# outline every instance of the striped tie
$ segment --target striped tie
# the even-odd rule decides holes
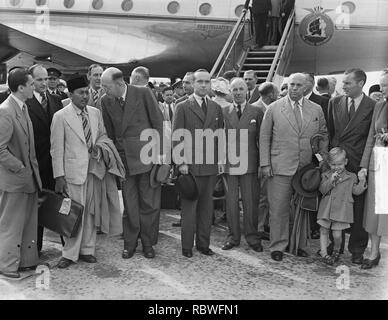
[[[92,90],[93,96],[94,105],[96,105],[99,98],[99,96],[98,91],[94,90]]]
[[[43,92],[41,93],[40,94],[42,99],[41,104],[41,105],[45,112],[47,112],[48,101],[47,100],[46,96],[44,92]]]
[[[88,117],[84,110],[82,110],[81,114],[82,118],[82,122],[85,138],[88,148],[89,152],[91,152],[92,143],[91,138],[91,129],[89,123]]]

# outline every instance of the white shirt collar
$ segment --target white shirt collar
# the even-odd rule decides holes
[[[355,106],[355,110],[357,110],[364,96],[364,93],[362,93],[359,97],[355,98],[354,99]],[[352,98],[350,97],[348,97],[348,108],[350,108],[350,103]]]
[[[71,104],[78,116],[80,115],[83,110],[82,110],[73,104],[73,102],[71,102]],[[85,114],[89,115],[88,114],[87,105],[84,110]]]
[[[21,110],[23,110],[24,102],[18,98],[12,93],[11,94],[11,95],[13,98],[17,103]]]
[[[243,112],[246,106],[247,102],[246,99],[244,102],[240,104],[241,108],[241,112]],[[234,107],[236,110],[237,112],[237,105],[239,105],[235,102],[233,102]]]
[[[293,109],[294,109],[296,101],[294,101],[288,96],[289,101]],[[301,98],[301,99],[296,102],[298,102],[300,107],[304,106],[303,105],[303,101],[304,97]]]
[[[127,85],[125,85],[125,89],[123,95],[121,96],[125,102],[126,99],[127,91],[128,88]]]
[[[264,102],[262,98],[259,99],[266,109],[268,109],[268,106],[270,105],[268,105]]]
[[[208,103],[208,99],[209,99],[207,96],[201,97],[194,93],[193,95],[200,107],[202,104],[203,98],[205,98],[206,104]]]
[[[34,90],[33,92],[35,97],[38,101],[40,104],[42,102],[42,98],[41,94]],[[46,98],[47,100],[47,97]]]

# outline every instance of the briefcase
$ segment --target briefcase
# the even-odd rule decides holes
[[[80,204],[50,190],[43,189],[39,197],[43,198],[43,202],[40,204],[38,214],[38,224],[63,236],[70,238],[75,237],[81,224],[84,207]]]

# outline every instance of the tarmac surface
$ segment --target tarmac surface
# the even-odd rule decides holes
[[[44,270],[43,274],[32,271],[23,274],[23,280],[12,280],[0,278],[0,299],[70,299],[74,300],[83,299],[178,300],[182,299],[193,300],[201,299],[208,300],[240,299],[244,300],[301,299],[331,299],[335,300],[356,299],[388,299],[388,242],[385,238],[381,247],[382,258],[378,267],[370,270],[361,270],[360,267],[351,263],[349,252],[343,255],[339,264],[333,267],[323,264],[315,254],[319,246],[319,240],[311,240],[309,249],[310,257],[306,258],[297,257],[286,253],[282,262],[272,261],[268,249],[268,241],[263,241],[264,252],[258,253],[249,248],[243,238],[240,246],[229,251],[222,251],[221,247],[227,234],[226,223],[220,219],[221,213],[216,211],[216,223],[212,229],[211,247],[216,253],[213,257],[204,256],[194,249],[192,259],[181,256],[180,235],[180,228],[172,227],[172,223],[179,221],[179,210],[162,210],[161,215],[159,242],[155,247],[156,259],[146,259],[142,254],[140,244],[134,257],[128,260],[121,259],[123,241],[118,237],[109,237],[105,235],[98,235],[96,252],[97,264],[90,264],[79,262],[64,270],[55,267],[61,256],[61,244],[58,236],[49,231],[45,232],[42,260],[50,264],[51,270]]]

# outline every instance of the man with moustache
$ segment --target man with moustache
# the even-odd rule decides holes
[[[32,77],[34,82],[33,98],[25,100],[33,127],[35,146],[36,155],[39,167],[39,171],[43,188],[54,191],[55,187],[55,181],[53,176],[52,159],[50,153],[50,128],[53,116],[56,112],[62,108],[61,98],[56,95],[51,95],[47,93],[47,87],[48,75],[47,70],[41,65],[37,64],[32,66],[28,70]],[[40,253],[42,248],[44,227],[38,225],[38,252]]]
[[[316,134],[321,134],[326,138],[320,145],[320,154],[327,150],[328,142],[326,124],[322,108],[304,97],[306,86],[305,75],[300,73],[290,75],[288,82],[288,95],[272,103],[265,114],[261,128],[260,139],[260,163],[263,175],[268,178],[268,196],[270,219],[270,244],[271,258],[276,261],[281,261],[289,242],[290,218],[290,204],[293,191],[292,184],[292,179],[297,170],[310,163],[313,155],[309,139]],[[308,257],[307,252],[299,247],[297,251],[297,256]]]
[[[365,72],[358,68],[345,71],[345,77],[343,80],[343,89],[345,94],[336,97],[330,100],[328,112],[328,128],[331,147],[341,147],[346,151],[348,159],[347,170],[356,174],[360,171],[360,164],[367,139],[372,119],[373,112],[376,102],[363,93],[363,89],[367,78]],[[354,222],[351,226],[348,248],[352,255],[352,263],[357,264],[362,264],[363,260],[363,255],[368,243],[368,234],[363,228],[363,213],[365,193],[358,196],[353,196],[354,200]]]
[[[100,110],[101,110],[101,98],[105,92],[101,86],[101,76],[103,72],[103,68],[100,65],[96,64],[92,64],[88,69],[87,77],[89,82],[89,98],[88,105],[94,107],[95,107]]]
[[[233,103],[229,107],[223,108],[227,141],[226,163],[225,170],[228,188],[226,194],[226,211],[229,233],[227,238],[222,248],[224,250],[229,250],[236,246],[239,246],[241,237],[240,224],[239,189],[240,187],[243,206],[244,219],[243,220],[245,238],[248,244],[255,252],[263,252],[260,235],[258,231],[258,210],[260,187],[258,175],[259,164],[259,144],[260,128],[264,113],[259,107],[248,104],[246,100],[247,86],[242,78],[236,78],[232,81],[230,89],[233,99]],[[229,153],[239,155],[240,162],[236,164],[231,163],[229,157]],[[236,148],[230,152],[229,148]],[[244,135],[244,131],[247,131],[247,136]],[[229,138],[229,132],[232,133]]]
[[[82,221],[76,236],[72,238],[65,237],[65,245],[62,251],[62,257],[59,262],[58,268],[66,268],[79,260],[89,263],[96,263],[95,253],[96,237],[96,230],[94,218],[87,206],[88,186],[93,178],[89,171],[89,163],[92,157],[96,160],[101,154],[101,150],[95,146],[96,140],[106,134],[101,113],[98,109],[88,106],[89,96],[89,89],[87,79],[75,73],[68,82],[68,87],[71,103],[54,114],[51,129],[51,152],[53,168],[53,173],[55,180],[55,192],[65,195],[84,206]]]
[[[196,234],[196,247],[198,251],[205,255],[211,256],[215,253],[209,248],[211,227],[213,212],[213,201],[212,197],[218,172],[217,143],[214,143],[215,150],[210,150],[215,153],[214,159],[214,163],[206,164],[206,139],[190,143],[183,138],[183,143],[186,148],[191,148],[191,157],[185,154],[185,161],[180,161],[174,159],[180,173],[184,175],[190,172],[195,178],[198,189],[198,200],[181,199],[182,209],[181,214],[181,218],[182,255],[189,258],[193,256],[192,249],[194,245],[194,238]],[[190,134],[191,140],[194,140],[196,136],[196,130],[204,130],[209,129],[214,132],[218,129],[223,128],[223,116],[221,108],[218,104],[212,101],[208,96],[211,84],[209,71],[202,69],[198,69],[193,75],[193,80],[194,94],[184,101],[177,105],[173,125],[173,131],[180,129],[186,129]],[[198,153],[203,156],[203,163],[195,163],[195,155]],[[181,142],[174,142],[175,146]]]
[[[0,275],[11,278],[20,278],[19,269],[35,268],[39,262],[37,246],[38,200],[38,193],[42,188],[35,151],[33,129],[25,101],[33,97],[33,79],[26,69],[19,68],[9,72],[8,83],[11,92],[10,96],[0,105]]]
[[[185,95],[182,97],[176,100],[176,105],[186,100],[193,94],[194,90],[193,88],[194,76],[193,72],[187,72],[182,81],[183,88]]]
[[[150,173],[154,163],[145,163],[141,157],[141,151],[148,142],[139,140],[143,130],[155,129],[162,140],[163,135],[163,116],[154,95],[148,88],[125,84],[122,72],[116,68],[109,68],[104,71],[101,79],[103,87],[106,93],[101,102],[103,116],[108,135],[113,141],[120,155],[126,170],[126,181],[123,182],[122,191],[124,203],[123,225],[124,247],[122,254],[122,259],[130,259],[135,253],[139,237],[142,242],[144,257],[151,259],[155,257],[155,252],[153,246],[157,245],[161,199],[161,186],[152,187],[150,183]],[[160,143],[161,151],[164,148]]]

